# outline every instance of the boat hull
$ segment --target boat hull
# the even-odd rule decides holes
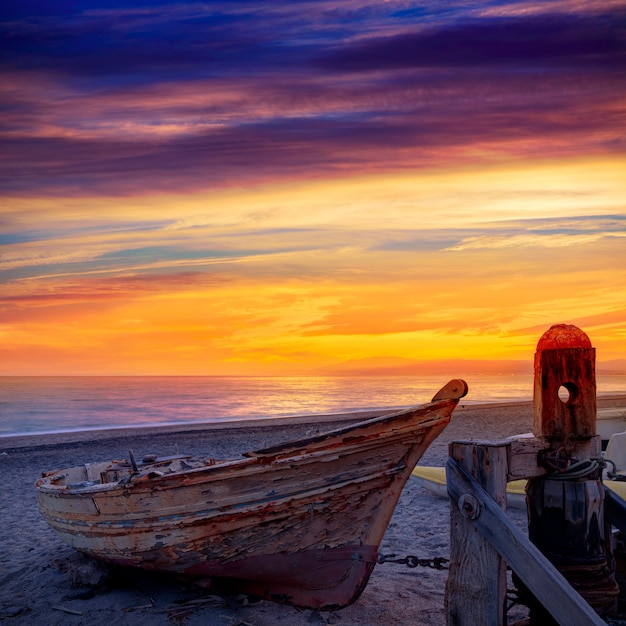
[[[226,581],[232,589],[307,608],[332,609],[344,607],[358,598],[374,569],[379,546],[401,492],[419,458],[447,424],[459,398],[441,400],[407,411],[377,418],[319,436],[250,453],[238,460],[216,463],[210,459],[178,458],[175,463],[159,461],[132,470],[115,463],[90,465],[49,474],[37,482],[40,511],[58,536],[76,549],[112,563]]]

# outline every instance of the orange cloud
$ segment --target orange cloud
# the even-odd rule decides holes
[[[1,373],[123,373],[148,374],[291,373],[316,372],[344,361],[374,358],[398,358],[426,361],[450,359],[531,359],[539,335],[554,322],[578,323],[595,340],[600,359],[622,358],[626,348],[623,286],[626,282],[622,202],[626,194],[622,160],[524,164],[484,170],[435,172],[364,179],[359,177],[194,195],[115,199],[19,200],[4,216],[7,238],[1,263],[5,275],[0,306]]]

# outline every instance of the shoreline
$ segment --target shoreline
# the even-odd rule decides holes
[[[26,446],[9,448],[0,453],[5,489],[2,495],[11,506],[0,507],[0,523],[4,531],[0,541],[0,622],[20,626],[42,623],[64,626],[80,622],[94,626],[169,626],[180,610],[185,612],[185,626],[228,626],[234,624],[308,626],[381,624],[392,626],[405,624],[407,612],[415,616],[415,626],[445,626],[444,591],[447,571],[427,568],[411,569],[391,563],[377,565],[363,594],[355,603],[341,610],[319,612],[265,601],[217,595],[214,590],[195,587],[172,576],[155,576],[141,570],[130,570],[123,574],[82,556],[58,539],[39,513],[34,482],[45,471],[122,458],[132,449],[137,456],[155,453],[163,457],[174,452],[232,460],[246,452],[327,431],[371,415],[363,411],[359,414],[307,415],[290,420],[281,419],[209,424],[191,428],[126,429],[120,432],[82,433],[83,441],[68,442],[66,435],[29,437]],[[449,557],[449,502],[434,496],[411,478],[403,490],[380,548],[381,554],[417,555],[421,558]],[[498,438],[527,429],[532,416],[531,402],[502,405],[458,405],[447,428],[430,446],[420,462],[430,465],[445,463],[450,440],[492,434]]]
[[[149,425],[121,426],[83,430],[38,432],[0,435],[0,450],[52,446],[92,441],[102,441],[124,437],[160,435],[167,434],[180,434],[218,430],[219,431],[232,429],[288,427],[294,425],[304,425],[357,422],[403,410],[407,407],[396,407],[394,408],[366,409],[334,413],[293,415],[293,416],[244,419],[221,420],[213,422],[187,422]],[[516,401],[491,402],[472,404],[460,404],[455,410],[455,414],[465,410],[519,407],[531,404],[531,400]],[[626,393],[623,398],[626,405]]]
[[[35,482],[42,472],[93,462],[124,458],[130,449],[139,456],[146,453],[171,454],[174,447],[188,455],[208,455],[218,459],[233,459],[245,452],[326,431],[373,415],[371,411],[320,416],[307,415],[294,418],[218,423],[142,429],[133,428],[111,431],[73,433],[71,442],[67,433],[0,439],[0,466],[3,472],[3,501],[8,505],[0,507],[0,524],[4,531],[0,539],[0,623],[27,626],[38,623],[61,626],[82,623],[92,626],[169,626],[180,616],[186,626],[230,626],[237,624],[307,626],[380,624],[402,626],[411,614],[415,626],[446,626],[444,599],[447,571],[421,567],[413,569],[391,563],[377,564],[365,590],[355,603],[341,610],[320,612],[252,599],[217,595],[214,590],[197,587],[171,576],[159,576],[139,570],[114,570],[84,557],[62,542],[39,515]],[[450,549],[450,501],[436,496],[410,478],[403,491],[380,547],[381,554],[416,555],[420,558],[448,558]],[[532,430],[533,401],[458,405],[449,424],[420,459],[419,465],[445,465],[450,442],[470,439],[497,440]],[[598,398],[598,408],[626,407],[626,394]],[[526,511],[511,509],[507,514],[523,533],[527,527]],[[511,618],[525,617],[524,607],[512,609]],[[372,412],[381,415],[390,410]]]
[[[402,410],[407,407],[364,409],[336,413],[306,414],[278,417],[223,420],[212,422],[187,422],[149,425],[121,426],[83,430],[39,432],[0,435],[0,452],[15,449],[44,447],[131,437],[160,436],[164,434],[178,434],[248,428],[257,429],[303,425],[310,425],[354,422],[372,418]],[[467,403],[460,402],[455,411],[455,415],[470,411],[505,409],[528,407],[532,407],[532,399],[526,400],[510,400]],[[598,410],[619,407],[626,407],[626,393],[601,395],[597,397]]]

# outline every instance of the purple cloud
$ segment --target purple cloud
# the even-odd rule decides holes
[[[626,12],[540,14],[489,18],[486,4],[461,5],[445,11],[411,6],[398,11],[396,3],[305,2],[289,3],[226,2],[178,4],[160,3],[20,3],[0,19],[0,36],[5,53],[0,60],[5,87],[2,96],[3,120],[0,124],[0,188],[12,194],[133,194],[164,190],[195,190],[304,177],[397,170],[455,162],[487,145],[494,158],[581,155],[624,150],[623,122],[620,113],[625,91]]]
[[[368,39],[347,45],[341,45],[320,60],[320,66],[329,71],[355,71],[394,70],[404,68],[474,68],[512,66],[520,70],[569,66],[578,68],[582,65],[601,68],[626,66],[626,9],[610,13],[577,15],[573,14],[555,14],[500,18],[472,19],[464,23],[453,23],[391,36]]]

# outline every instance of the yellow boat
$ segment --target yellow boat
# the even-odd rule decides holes
[[[448,497],[445,471],[445,467],[416,466],[412,473],[412,479],[418,480],[419,484],[434,494],[441,497]],[[507,506],[510,508],[517,508],[522,509],[526,508],[525,495],[526,480],[520,480],[512,481],[507,484]],[[622,498],[626,499],[626,481],[605,480],[604,484],[610,489]]]

